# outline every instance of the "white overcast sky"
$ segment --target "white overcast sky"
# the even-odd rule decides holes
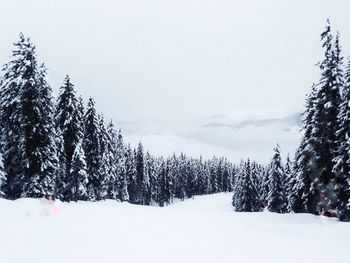
[[[233,159],[250,156],[262,161],[269,160],[272,146],[278,142],[288,151],[292,151],[299,139],[295,131],[281,135],[279,129],[290,131],[288,127],[273,126],[262,131],[251,127],[244,131],[225,128],[203,128],[206,123],[218,123],[233,124],[240,120],[266,118],[278,118],[302,111],[305,96],[313,82],[317,81],[319,73],[315,65],[322,56],[319,37],[328,17],[331,21],[334,30],[339,30],[346,57],[350,54],[349,9],[349,0],[204,0],[90,0],[0,0],[0,63],[6,62],[20,31],[30,37],[37,47],[38,57],[49,67],[49,81],[56,94],[65,75],[69,73],[78,91],[85,98],[91,95],[95,98],[98,110],[114,120],[125,131],[126,139],[134,143],[140,140],[144,141],[146,147],[156,154],[165,154],[174,151],[184,151],[197,156],[225,155]]]

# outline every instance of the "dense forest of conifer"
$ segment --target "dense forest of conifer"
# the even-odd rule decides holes
[[[303,137],[292,162],[288,156],[287,161],[281,161],[280,146],[276,146],[270,165],[262,165],[248,159],[237,165],[222,157],[207,160],[188,157],[183,153],[169,157],[156,157],[145,151],[141,142],[136,149],[124,142],[121,131],[116,129],[112,121],[106,122],[101,114],[96,113],[94,98],[89,98],[86,106],[83,100],[77,93],[69,76],[64,79],[58,98],[54,100],[51,89],[46,79],[47,71],[45,66],[37,61],[35,46],[21,34],[12,54],[11,60],[4,65],[0,86],[1,162],[0,185],[0,195],[5,198],[12,199],[23,197],[39,198],[43,197],[59,199],[63,201],[94,201],[106,199],[125,201],[135,204],[164,206],[172,203],[174,198],[183,200],[194,196],[222,192],[233,192],[233,206],[236,211],[261,211],[265,208],[271,212],[284,213],[290,212],[320,214],[338,217],[341,221],[350,221],[350,61],[344,70],[339,35],[333,35],[329,23],[321,36],[325,57],[319,64],[321,72],[321,79],[312,89],[307,99],[302,126]]]

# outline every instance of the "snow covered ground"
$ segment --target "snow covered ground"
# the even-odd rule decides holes
[[[95,203],[82,202],[67,204],[48,203],[42,200],[26,199],[11,201],[0,199],[0,263],[33,263],[50,262],[54,263],[127,262],[171,262],[267,262],[271,263],[278,262],[347,262],[350,257],[350,223],[341,223],[333,219],[308,215],[292,214],[280,215],[266,212],[258,213],[234,213],[231,206],[231,194],[219,194],[207,196],[197,197],[193,200],[177,203],[165,208],[139,206],[116,202],[111,200]]]

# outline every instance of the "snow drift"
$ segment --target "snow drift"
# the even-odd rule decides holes
[[[231,194],[218,194],[198,197],[184,202],[178,202],[165,208],[140,206],[110,200],[93,203],[88,202],[68,203],[49,202],[41,199],[21,199],[14,201],[0,199],[0,253],[1,263],[37,263],[46,262],[57,263],[82,262],[86,263],[95,262],[202,262],[326,262],[345,262],[350,256],[350,227],[348,223],[341,223],[335,219],[303,214],[275,214],[267,212],[255,213],[234,213],[231,204]]]

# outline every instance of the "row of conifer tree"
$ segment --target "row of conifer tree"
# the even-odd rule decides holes
[[[325,57],[318,65],[321,71],[321,77],[319,82],[313,86],[311,91],[306,100],[306,109],[303,115],[302,130],[303,135],[292,165],[288,161],[285,170],[281,164],[279,147],[277,147],[271,163],[266,169],[268,176],[267,180],[257,178],[251,168],[249,161],[242,164],[240,171],[235,180],[233,204],[237,211],[260,211],[264,205],[271,211],[282,213],[286,212],[307,213],[318,215],[337,216],[341,221],[350,221],[350,59],[344,68],[341,50],[339,33],[333,36],[329,22],[321,36]]]
[[[258,212],[266,209],[269,211],[279,213],[285,213],[292,212],[289,201],[293,186],[293,178],[292,163],[288,155],[285,163],[282,161],[279,144],[274,149],[274,153],[271,162],[266,166],[258,165],[250,160],[242,161],[237,171],[237,173],[233,182],[233,198],[232,203],[236,212]]]
[[[121,132],[116,130],[112,122],[106,124],[102,115],[96,112],[94,100],[90,97],[85,108],[82,98],[77,95],[73,84],[68,75],[63,82],[56,102],[53,98],[52,91],[46,80],[46,67],[38,64],[34,45],[21,34],[10,61],[4,65],[0,88],[1,151],[2,161],[0,179],[0,195],[12,199],[23,197],[37,198],[42,197],[55,198],[65,201],[114,199],[138,204],[163,206],[172,202],[174,198],[185,199],[196,195],[232,191],[232,182],[236,167],[226,159],[214,157],[210,160],[194,159],[181,154],[166,158],[157,158],[144,151],[141,142],[136,149],[124,143]]]

